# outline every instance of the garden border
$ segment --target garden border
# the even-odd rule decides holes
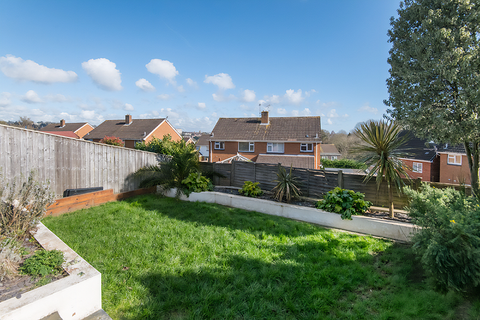
[[[182,195],[181,200],[194,202],[197,201],[217,204],[273,215],[316,224],[331,228],[340,229],[353,232],[367,234],[374,236],[391,239],[404,242],[411,242],[411,238],[417,227],[413,224],[363,216],[352,216],[352,220],[342,220],[340,214],[328,212],[319,209],[299,206],[290,204],[223,193],[211,191],[205,192],[191,193],[189,197]],[[159,187],[159,192],[169,197],[175,197],[176,190],[162,191]]]
[[[14,297],[0,303],[0,318],[3,320],[16,320],[20,319],[39,320],[57,311],[62,319],[69,319],[73,320],[82,319],[102,309],[101,290],[101,274],[61,240],[57,236],[41,223],[39,223],[36,230],[33,234],[34,238],[41,244],[44,249],[51,250],[57,249],[64,253],[65,260],[64,269],[69,275],[63,278],[48,284],[24,293],[19,297]]]

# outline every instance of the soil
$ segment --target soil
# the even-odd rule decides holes
[[[411,217],[408,216],[408,214],[401,212],[395,212],[395,218],[390,218],[388,212],[385,212],[371,209],[366,212],[364,216],[372,217],[380,219],[385,219],[395,221],[411,223]],[[308,207],[315,208],[315,204],[320,199],[306,198],[302,197],[301,199],[295,199],[288,203],[290,204]],[[237,195],[241,194],[237,191],[241,188],[225,187],[215,187],[214,191],[219,192]],[[263,199],[271,201],[280,202],[273,197],[273,193],[269,192],[265,192],[260,196],[256,199]]]
[[[26,292],[34,289],[39,286],[38,282],[42,279],[38,277],[37,278],[27,275],[17,274],[12,274],[2,281],[0,281],[0,303],[11,298],[16,297],[17,299],[21,298],[22,294]],[[23,256],[18,266],[19,267],[23,264],[26,259],[33,255],[35,251],[39,250],[43,250],[39,243],[32,237],[28,237],[23,241],[22,246],[27,250],[28,254]],[[47,276],[49,280],[48,283],[63,278],[69,274],[64,271],[62,273],[54,276]],[[43,280],[42,283],[46,284]]]

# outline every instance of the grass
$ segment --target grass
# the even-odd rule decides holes
[[[451,292],[443,294],[431,290],[408,246],[370,237],[329,230],[309,224],[213,204],[184,202],[174,199],[147,195],[43,220],[44,224],[102,273],[102,306],[113,319],[461,319],[480,318],[480,304],[476,298],[467,299],[459,294]]]

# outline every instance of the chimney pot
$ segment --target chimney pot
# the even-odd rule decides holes
[[[125,124],[128,125],[132,123],[132,115],[127,114],[125,117]]]
[[[65,125],[65,120],[63,119],[61,120],[60,121],[60,127],[64,127]]]
[[[269,115],[268,111],[262,111],[261,114],[261,124],[267,125],[268,123],[269,125]]]

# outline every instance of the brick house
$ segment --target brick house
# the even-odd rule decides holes
[[[320,142],[321,125],[319,116],[307,117],[269,117],[268,111],[263,111],[260,118],[220,118],[214,128],[208,140],[209,162],[220,162],[234,157],[245,158],[260,163],[280,163],[285,166],[290,166],[315,169],[320,168]]]
[[[64,136],[73,137],[83,138],[87,133],[91,132],[94,128],[90,124],[86,122],[80,123],[67,123],[62,119],[59,124],[51,123],[39,130],[40,131],[60,135]],[[76,135],[73,135],[66,132],[72,132]]]
[[[444,144],[438,148],[438,152],[440,156],[440,177],[439,182],[443,183],[460,184],[471,185],[471,179],[468,161],[464,145],[454,145]]]
[[[401,137],[405,135],[409,135],[409,139],[401,148],[406,155],[400,158],[404,164],[408,167],[407,172],[412,179],[417,179],[419,178],[426,182],[439,182],[440,162],[440,158],[437,152],[437,146],[434,144],[425,140],[415,137],[411,131],[403,131],[398,135]]]
[[[322,144],[320,145],[321,151],[321,158],[324,159],[333,160],[337,160],[341,158],[341,154],[338,151],[338,150],[334,144]]]
[[[126,148],[135,148],[136,143],[143,142],[147,143],[155,137],[161,139],[166,135],[170,135],[173,141],[178,141],[182,140],[182,136],[178,132],[169,122],[168,120],[163,118],[157,119],[133,119],[131,115],[126,115],[124,120],[106,120],[84,137],[84,139],[89,141],[98,142],[106,136],[112,136],[117,137],[123,140]]]

